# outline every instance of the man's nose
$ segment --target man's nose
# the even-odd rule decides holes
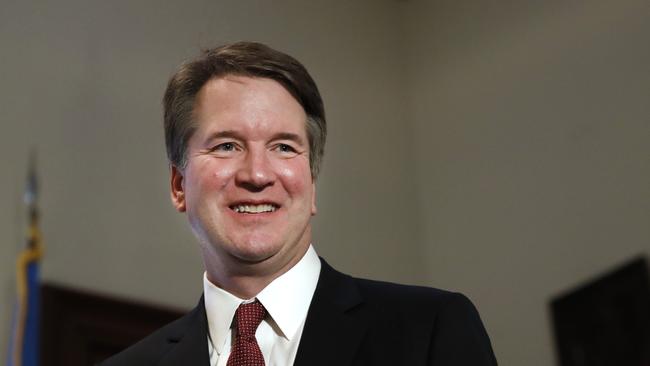
[[[236,177],[235,176],[237,184],[251,191],[260,191],[274,183],[276,176],[267,153],[266,149],[250,149],[247,153],[245,158],[237,172]]]

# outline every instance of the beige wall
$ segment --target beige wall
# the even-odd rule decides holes
[[[637,253],[650,250],[650,162],[647,96],[650,91],[647,8],[642,0],[596,1],[586,5],[547,2],[523,6],[524,2],[436,1],[188,1],[165,4],[121,1],[91,4],[78,0],[55,3],[9,2],[0,13],[0,121],[5,132],[0,135],[0,201],[0,349],[4,356],[14,278],[14,259],[22,242],[23,209],[20,202],[29,148],[38,147],[42,191],[41,205],[47,252],[43,270],[45,280],[141,300],[183,307],[192,307],[200,291],[201,261],[185,219],[170,206],[162,136],[160,99],[167,77],[181,61],[196,54],[199,48],[243,38],[266,42],[301,59],[315,76],[325,100],[330,130],[324,172],[318,183],[319,205],[314,242],[320,254],[341,270],[362,276],[455,289],[468,294],[479,307],[502,365],[552,365],[553,357],[546,305],[549,297]]]
[[[409,47],[408,109],[414,128],[420,220],[431,285],[464,290],[479,306],[501,365],[555,365],[547,304],[553,296],[637,254],[650,252],[650,55],[650,5],[647,1],[531,2],[449,1],[409,1],[407,16],[407,43]]]

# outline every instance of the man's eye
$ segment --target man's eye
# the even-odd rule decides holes
[[[286,152],[293,153],[297,151],[291,146],[287,144],[280,144],[277,146],[277,150],[281,152]]]
[[[218,145],[213,148],[213,151],[233,151],[235,150],[235,146],[234,143],[228,142],[227,143],[223,143]]]

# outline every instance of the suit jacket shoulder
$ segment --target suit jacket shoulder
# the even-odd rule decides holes
[[[405,328],[421,332],[421,335],[428,334],[428,363],[434,365],[497,365],[488,335],[481,320],[478,312],[470,300],[462,294],[433,288],[401,285],[390,283],[365,280],[357,280],[361,291],[370,303],[378,304],[380,316],[395,319],[393,325],[402,324],[399,328]]]
[[[473,304],[462,294],[431,288],[405,285],[355,278],[338,272],[322,260],[321,276],[309,311],[295,365],[419,365],[450,365],[494,366],[496,362],[487,333]],[[333,349],[337,352],[322,352]]]
[[[200,302],[191,312],[159,329],[127,349],[102,362],[99,366],[158,366],[190,364],[195,365],[209,365],[209,358],[207,344],[207,320],[202,296]]]

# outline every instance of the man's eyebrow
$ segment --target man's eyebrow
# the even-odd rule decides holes
[[[305,145],[305,142],[301,136],[297,134],[288,132],[281,132],[274,135],[272,140],[288,140],[293,141],[301,145]]]
[[[217,131],[208,135],[206,141],[210,141],[221,138],[228,138],[243,139],[242,135],[236,131],[232,130],[224,130],[222,131]]]
[[[240,140],[245,140],[244,136],[238,132],[234,130],[225,130],[221,131],[217,131],[209,135],[206,140],[207,142],[222,138],[232,138]],[[286,140],[293,141],[301,145],[305,145],[305,141],[299,134],[288,132],[280,132],[273,135],[271,140]]]

